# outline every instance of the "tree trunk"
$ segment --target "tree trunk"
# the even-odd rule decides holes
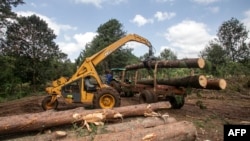
[[[154,127],[160,125],[169,124],[175,122],[177,122],[175,118],[171,117],[150,117],[144,118],[146,117],[141,117],[139,118],[134,118],[132,121],[119,123],[113,124],[109,124],[105,127],[105,131],[110,132],[120,132],[133,129],[134,128],[147,128]],[[102,131],[101,132],[100,130],[96,132],[100,134]]]
[[[150,61],[145,63],[134,64],[126,66],[126,70],[133,70],[145,68],[150,68],[154,69],[156,64],[157,64],[157,68],[204,68],[205,64],[205,63],[204,59],[200,58],[192,58],[190,59],[174,60],[170,60],[154,61]]]
[[[197,75],[195,76],[188,76],[183,78],[175,79],[159,79],[157,80],[157,84],[164,85],[169,85],[179,87],[184,87],[201,88],[205,88],[207,84],[207,80],[205,76],[201,75]],[[141,80],[136,82],[139,84],[150,85],[152,85],[154,84],[154,80]]]
[[[164,125],[159,125],[154,127],[148,128],[132,128],[128,130],[126,130],[122,132],[99,134],[96,135],[91,137],[89,136],[81,138],[70,138],[70,139],[78,141],[82,140],[87,141],[106,141],[107,139],[110,141],[161,141],[167,141],[165,140],[178,141],[182,140],[189,141],[195,141],[197,137],[197,132],[195,127],[191,122],[185,121],[178,121],[180,122],[176,122]],[[69,140],[66,137],[65,140]]]
[[[182,140],[189,141],[195,141],[197,137],[197,132],[196,128],[191,122],[185,121],[177,121],[175,122],[171,122],[166,124],[162,124],[150,127],[146,127],[146,128],[135,126],[129,122],[125,122],[117,125],[121,126],[120,127],[124,129],[125,130],[110,130],[109,126],[113,126],[111,125],[107,125],[108,130],[106,130],[101,133],[97,133],[90,135],[83,136],[81,137],[70,134],[65,137],[59,139],[62,141],[66,140],[83,141],[107,141],[105,140],[112,141],[164,141],[169,140],[174,141],[178,141]],[[49,140],[53,140],[57,139],[57,135],[54,133],[50,134],[46,134],[38,136],[32,137],[31,141],[32,140],[40,141]],[[123,126],[127,126],[129,128],[123,128]],[[133,123],[135,122],[130,122]]]
[[[225,89],[227,84],[225,80],[223,79],[208,79],[206,88],[205,89],[221,90],[224,90]]]
[[[105,114],[105,118],[107,119],[111,119],[120,114],[123,116],[121,117],[141,116],[145,114],[146,113],[152,113],[153,111],[170,108],[172,106],[167,102],[157,102],[159,103],[145,104],[135,105],[129,106],[119,107],[111,109],[102,109],[86,110],[83,108],[78,108],[70,110],[62,111],[54,111],[52,110],[39,113],[25,114],[21,115],[17,115],[6,117],[1,117],[0,124],[0,134],[13,133],[21,132],[34,131],[40,131],[48,128],[51,127],[68,124],[72,124],[74,122],[79,122],[83,120],[81,119],[76,119],[72,116],[76,114],[77,114],[83,117],[94,113],[101,113]]]

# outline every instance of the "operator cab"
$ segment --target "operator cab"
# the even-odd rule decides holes
[[[94,77],[88,76],[86,76],[86,77],[78,79],[62,87],[62,96],[67,99],[72,100],[74,102],[81,102],[82,96],[81,92],[86,91],[87,93],[91,93],[97,91],[97,83]]]
[[[86,76],[84,79],[84,89],[88,92],[92,92],[97,90],[96,87],[97,86],[93,84],[93,80],[90,76]]]

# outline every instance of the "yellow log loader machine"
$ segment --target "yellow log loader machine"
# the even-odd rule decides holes
[[[84,105],[92,106],[94,108],[106,108],[119,107],[121,102],[120,99],[120,94],[112,87],[104,83],[100,78],[95,68],[95,66],[99,64],[102,61],[108,56],[126,43],[132,41],[138,42],[143,44],[149,47],[149,56],[153,56],[152,46],[150,42],[146,39],[136,34],[128,34],[115,42],[106,47],[100,51],[89,57],[84,60],[84,61],[74,74],[70,78],[62,77],[52,82],[52,86],[46,88],[46,91],[49,96],[45,97],[42,102],[42,108],[45,110],[56,109],[58,105],[58,98],[61,97],[68,103],[81,103]],[[90,83],[94,81],[96,83]]]

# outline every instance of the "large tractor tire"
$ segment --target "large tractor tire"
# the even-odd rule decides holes
[[[120,95],[119,94],[115,89],[111,88],[103,88],[101,89],[96,92],[95,91],[93,102],[93,108],[97,109],[101,108],[104,109],[108,108],[119,107],[121,103]]]
[[[169,100],[169,101],[171,105],[171,108],[174,109],[181,109],[184,105],[185,101],[185,97],[182,95],[173,95],[175,96],[170,96],[166,98]]]
[[[143,90],[145,91],[142,91],[139,97],[139,101],[141,104],[144,103],[152,103],[157,101],[154,99],[156,99],[154,94],[148,90]]]
[[[57,109],[58,104],[58,100],[55,100],[54,103],[50,103],[50,102],[52,98],[52,96],[48,96],[44,98],[42,102],[42,106],[43,110],[46,110]]]

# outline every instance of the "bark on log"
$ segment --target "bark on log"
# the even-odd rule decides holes
[[[66,141],[70,140],[79,141],[108,141],[106,140],[113,141],[164,141],[169,140],[174,141],[178,141],[182,140],[189,141],[195,141],[197,138],[197,131],[193,123],[186,121],[177,121],[177,122],[161,125],[149,128],[132,128],[121,132],[98,134],[90,136],[78,137],[74,136],[70,136],[70,135],[64,138],[60,138],[61,141]],[[52,133],[51,135],[45,136],[39,136],[32,139],[30,140],[42,141],[47,140],[51,140],[55,139],[54,135]]]
[[[76,119],[72,117],[77,113],[82,116],[84,116],[95,113],[105,113],[107,119],[112,118],[118,113],[120,113],[123,117],[140,116],[144,115],[146,111],[147,112],[158,111],[156,110],[167,109],[171,107],[171,105],[167,102],[159,102],[157,103],[147,104],[134,105],[130,106],[118,107],[111,109],[102,109],[86,110],[83,108],[78,108],[70,110],[62,111],[44,111],[46,112],[28,114],[18,115],[6,117],[1,117],[0,122],[0,134],[23,132],[32,131],[39,131],[52,127],[61,125],[70,124],[74,122],[78,122],[82,120],[83,119]]]
[[[159,79],[157,80],[157,84],[164,85],[168,85],[180,87],[184,87],[201,88],[206,88],[207,82],[207,80],[205,76],[201,75],[198,75],[194,76],[189,76],[177,79]],[[149,85],[153,85],[154,84],[154,80],[141,80],[136,82],[139,84]]]
[[[65,138],[65,140],[69,140],[69,139],[77,141],[83,141],[81,140],[88,141],[106,141],[107,139],[110,141],[151,141],[149,140],[158,141],[167,141],[165,140],[178,141],[182,140],[189,141],[195,141],[197,137],[197,132],[195,127],[192,122],[184,121],[180,121],[178,122],[171,123],[169,124],[156,126],[151,128],[137,128],[121,132],[102,134],[98,134],[94,136],[90,137],[90,136],[79,138],[80,137],[68,138],[70,139]]]
[[[170,124],[176,122],[177,122],[175,118],[171,117],[167,117],[163,116],[165,117],[141,117],[133,118],[132,120],[119,123],[111,124],[105,124],[105,126],[98,126],[97,129],[96,134],[101,134],[114,133],[127,131],[131,130],[135,130],[139,129],[156,127],[156,126]],[[56,133],[59,131],[53,131],[55,132],[49,133],[41,134],[37,136],[30,136],[27,140],[45,141],[46,140],[54,140],[58,138],[58,134]],[[65,135],[64,137],[66,141],[66,139],[71,140],[72,137],[73,139],[75,135],[74,130],[72,134],[72,132],[67,132],[67,138]],[[88,133],[85,133],[87,134],[82,136],[87,136]],[[16,140],[18,141],[18,137]],[[84,137],[87,138],[89,137]]]
[[[147,64],[142,63],[129,65],[125,67],[127,71],[128,70],[133,70],[145,68],[152,68],[154,69],[156,64],[157,64],[157,68],[204,68],[205,64],[205,63],[204,59],[200,58],[188,58],[190,59],[174,60],[170,60],[154,61],[150,61],[145,63]]]
[[[207,85],[205,89],[221,90],[224,90],[226,88],[227,84],[225,80],[223,79],[208,79],[207,81]]]
[[[132,121],[119,123],[113,124],[109,124],[105,127],[105,131],[110,132],[120,132],[137,128],[149,128],[161,125],[168,124],[172,123],[177,122],[175,118],[171,117],[165,117],[167,118],[161,117],[148,117],[146,118],[145,117],[141,118],[133,119]],[[96,132],[100,134],[103,131],[98,131]]]

